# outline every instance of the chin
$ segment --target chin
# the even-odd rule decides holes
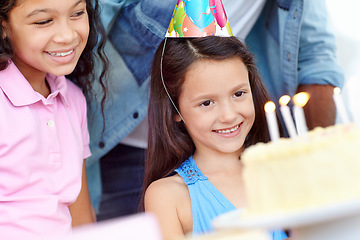
[[[228,148],[219,149],[219,151],[227,154],[234,153],[242,150],[243,145],[239,146],[235,146],[231,147],[232,146],[226,147]]]
[[[54,75],[57,76],[63,76],[71,74],[74,70],[76,66],[69,66],[67,67],[58,67],[57,69],[53,69],[53,71],[49,71],[49,73]]]

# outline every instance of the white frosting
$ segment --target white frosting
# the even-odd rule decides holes
[[[268,214],[302,210],[303,209],[322,206],[354,199],[360,199],[360,187],[358,183],[360,179],[360,159],[359,155],[360,141],[360,130],[354,126],[339,125],[326,128],[318,128],[308,134],[306,139],[299,138],[295,140],[282,138],[279,142],[266,144],[260,143],[245,150],[242,156],[242,160],[244,164],[244,178],[248,201],[247,213],[254,214]]]

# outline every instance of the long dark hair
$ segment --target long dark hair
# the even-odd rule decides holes
[[[148,117],[149,125],[147,154],[145,168],[144,191],[153,181],[170,175],[184,161],[195,152],[195,146],[183,123],[174,120],[177,113],[168,96],[162,83],[160,65],[162,60],[162,69],[163,77],[167,90],[178,109],[178,99],[181,91],[181,87],[185,79],[185,75],[191,65],[200,59],[208,59],[220,61],[233,58],[240,58],[248,70],[250,84],[252,92],[255,111],[255,121],[245,141],[245,148],[258,142],[269,142],[269,137],[264,109],[265,102],[269,101],[269,97],[257,71],[252,53],[235,37],[222,37],[210,36],[212,37],[194,38],[170,38],[166,39],[165,50],[164,45],[165,39],[159,46],[155,55],[152,69]],[[162,55],[164,49],[163,59]]]
[[[106,35],[99,16],[99,5],[98,0],[86,0],[86,5],[89,21],[90,30],[87,44],[73,72],[66,77],[68,78],[79,86],[87,97],[91,97],[93,81],[99,81],[103,91],[103,96],[101,104],[103,109],[105,103],[106,93],[105,75],[108,67],[108,61],[104,52],[104,48]],[[14,52],[8,37],[4,37],[4,31],[2,25],[0,24],[0,71],[5,69],[8,65],[9,61],[13,56]],[[0,0],[0,23],[4,21],[8,21],[10,11],[17,5],[19,0]],[[97,57],[101,60],[102,70],[99,76],[95,76],[94,71],[95,60]],[[93,52],[95,48],[97,52]]]

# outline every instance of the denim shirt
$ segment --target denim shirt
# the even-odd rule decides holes
[[[329,84],[335,86],[342,87],[344,83],[343,71],[337,63],[335,38],[329,26],[325,0],[319,0],[315,1],[309,0],[268,0],[261,15],[252,30],[246,38],[246,43],[250,50],[254,53],[257,66],[260,74],[268,90],[273,101],[277,104],[279,98],[285,94],[292,96],[296,93],[298,85],[303,84],[317,84],[324,85]]]
[[[89,101],[89,126],[91,142],[92,157],[87,161],[89,165],[107,153],[125,137],[143,120],[147,113],[149,76],[153,56],[158,46],[164,37],[177,1],[173,0],[101,0],[103,5],[102,20],[108,31],[109,40],[106,49],[111,65],[110,73],[108,79],[110,83],[110,96],[105,108],[106,120],[106,129],[102,136],[102,126],[103,122],[99,107],[100,98]],[[248,47],[255,55],[259,71],[267,87],[274,102],[278,102],[279,97],[284,94],[294,95],[299,84],[329,84],[341,87],[344,80],[342,71],[336,61],[336,54],[335,39],[329,28],[328,23],[325,0],[268,0],[257,22],[246,39]]]
[[[101,12],[102,21],[108,33],[108,41],[105,50],[110,62],[110,67],[107,79],[109,83],[109,93],[104,112],[106,117],[106,127],[104,133],[102,133],[103,121],[100,108],[100,103],[101,99],[95,98],[88,101],[89,106],[88,117],[92,155],[87,161],[87,166],[89,166],[99,159],[114,147],[125,137],[134,130],[137,125],[142,121],[147,114],[148,97],[150,73],[153,57],[158,46],[164,38],[170,22],[177,0],[129,0],[125,1],[119,0],[101,0],[102,14]],[[94,89],[101,88],[96,85]]]

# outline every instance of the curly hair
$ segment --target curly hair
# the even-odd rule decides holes
[[[5,69],[6,68],[8,64],[8,60],[13,56],[13,50],[8,38],[6,37],[5,36],[4,30],[2,24],[4,21],[8,21],[9,14],[10,10],[16,6],[17,1],[15,0],[2,0],[0,4],[0,24],[1,22],[0,29],[0,37],[1,35],[0,42],[0,71]]]

